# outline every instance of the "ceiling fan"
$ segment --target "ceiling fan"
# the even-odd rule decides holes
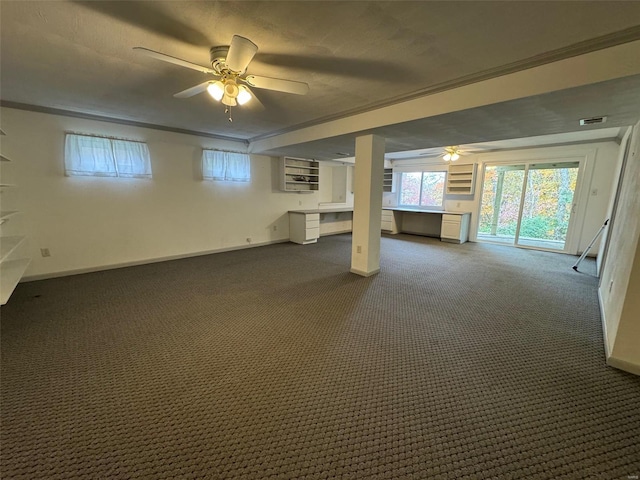
[[[446,162],[453,162],[459,159],[463,155],[476,152],[473,150],[461,150],[459,146],[447,146],[439,148],[432,149],[428,149],[418,154],[419,157],[428,158],[433,158],[440,157]]]
[[[253,75],[246,75],[247,68],[259,48],[250,40],[238,35],[233,35],[230,45],[211,47],[210,52],[211,68],[206,67],[142,47],[133,47],[135,51],[159,60],[213,75],[214,78],[174,94],[175,98],[188,98],[207,91],[214,99],[226,106],[225,112],[229,114],[229,121],[233,121],[229,109],[237,105],[242,105],[256,97],[250,87],[300,95],[308,94],[309,88],[308,83]]]

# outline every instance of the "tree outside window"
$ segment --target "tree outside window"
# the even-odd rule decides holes
[[[429,171],[425,172],[402,172],[401,177],[400,200],[399,202],[401,206],[423,207],[435,207],[442,208],[443,205],[446,176],[446,171]]]

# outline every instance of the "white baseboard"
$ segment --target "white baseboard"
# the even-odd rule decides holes
[[[608,339],[607,326],[603,304],[601,288],[599,287],[597,291],[598,297],[598,301],[600,312],[602,324],[604,345],[605,354],[605,358],[608,360],[610,356],[609,345]]]
[[[264,246],[273,244],[290,242],[289,238],[281,239],[245,245],[236,246],[204,251],[147,259],[136,261],[127,262],[77,269],[26,276],[21,279],[21,282],[25,282],[41,280],[81,274],[134,266],[156,263],[180,259],[226,252]]]
[[[320,237],[334,235],[347,233],[351,233],[352,231],[351,229],[347,229],[345,230],[336,231],[326,232],[322,232],[320,233]]]
[[[607,325],[603,305],[601,288],[598,288],[598,298],[602,322],[605,357],[606,365],[640,376],[640,365],[628,362],[614,357],[609,348]]]
[[[640,365],[635,364],[618,359],[614,357],[608,357],[606,362],[609,366],[634,374],[640,376]]]
[[[368,272],[353,268],[352,269],[351,267],[350,272],[364,277],[369,277],[374,275],[380,272],[380,268],[378,268],[372,271]]]

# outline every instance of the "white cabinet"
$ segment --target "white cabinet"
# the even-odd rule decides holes
[[[27,247],[26,239],[22,232],[17,204],[15,197],[16,189],[11,160],[4,155],[0,155],[0,192],[2,208],[0,212],[0,304],[5,305],[30,263]]]
[[[319,236],[319,223],[320,219],[319,213],[289,212],[289,233],[290,241],[295,243],[302,244],[316,243]]]
[[[287,192],[310,193],[318,191],[319,187],[320,169],[319,162],[313,160],[289,157],[283,157],[281,162],[280,173],[280,189]]]
[[[381,231],[388,232],[394,234],[399,233],[399,216],[392,210],[387,210],[383,209],[381,213]]]
[[[462,214],[442,214],[441,232],[440,237],[442,241],[454,243],[465,243],[468,239],[470,215],[471,214],[466,213]]]
[[[475,178],[477,166],[476,164],[459,164],[453,165],[449,165],[449,167],[447,178],[447,186],[446,193],[449,195],[470,195],[474,194]]]

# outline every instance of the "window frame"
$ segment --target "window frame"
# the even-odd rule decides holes
[[[418,210],[445,210],[446,192],[446,187],[448,175],[448,165],[430,165],[428,166],[405,166],[394,169],[394,173],[399,173],[397,193],[397,206],[403,208],[410,208]],[[424,177],[424,173],[444,173],[442,196],[442,205],[422,205],[422,193]],[[414,205],[402,203],[403,179],[403,175],[410,173],[421,173],[420,182],[419,205]]]
[[[65,132],[64,164],[65,176],[73,177],[77,176],[133,178],[152,178],[152,171],[150,155],[147,143],[143,141],[92,134],[88,134],[72,132]],[[86,162],[82,162],[82,148],[93,149],[100,149],[104,151],[102,158],[95,157]],[[101,160],[105,169],[91,168],[86,166],[92,161]],[[123,167],[127,164],[136,172],[123,172]],[[136,147],[131,149],[124,148],[129,144]],[[133,157],[133,163],[130,153],[139,154]]]
[[[251,156],[247,153],[220,150],[216,149],[203,148],[201,159],[201,173],[203,181],[229,182],[240,183],[251,183]],[[246,167],[240,172],[241,176],[235,176],[232,171],[235,167],[228,164],[233,160],[246,160]],[[217,166],[211,163],[211,170],[206,172],[207,162],[222,162],[223,166]],[[212,154],[214,155],[210,158],[206,158]]]

